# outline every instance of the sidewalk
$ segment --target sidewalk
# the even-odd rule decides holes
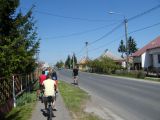
[[[62,98],[60,94],[60,93],[57,94],[56,107],[57,111],[53,111],[55,116],[54,118],[53,116],[53,120],[71,120],[71,118],[69,112],[65,106]],[[37,103],[34,110],[33,110],[31,119],[29,120],[47,120],[47,115],[46,117],[43,111],[44,109],[44,105],[45,104],[41,103],[41,101],[37,101]]]

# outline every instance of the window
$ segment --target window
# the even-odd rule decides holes
[[[160,54],[158,54],[158,63],[160,63]]]

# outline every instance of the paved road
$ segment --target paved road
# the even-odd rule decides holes
[[[79,86],[81,87],[91,94],[97,96],[105,101],[103,104],[106,106],[113,112],[125,120],[160,120],[160,85],[159,83],[151,82],[147,82],[140,80],[129,79],[113,77],[102,75],[92,74],[88,73],[80,72],[79,77],[80,75],[80,79]],[[59,70],[60,79],[64,80],[68,82],[72,82],[71,75],[72,75],[70,70],[61,70],[60,72]]]
[[[68,110],[65,106],[61,96],[59,93],[57,94],[56,107],[57,111],[54,111],[55,118],[54,116],[53,119],[54,120],[71,120],[71,117]],[[44,104],[43,104],[39,101],[38,101],[34,110],[33,111],[32,115],[30,120],[47,120],[47,115],[45,111],[44,110]]]

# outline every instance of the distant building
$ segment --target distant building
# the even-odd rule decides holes
[[[117,56],[109,51],[107,50],[100,56],[103,57],[107,57],[113,60],[115,63],[120,65],[125,68],[126,66],[125,59],[121,58],[122,57]],[[98,60],[100,58],[99,56]]]
[[[45,69],[50,67],[48,63],[44,62],[42,65],[42,69],[45,70]]]
[[[79,70],[85,71],[89,70],[88,69],[87,63],[91,60],[89,58],[85,57],[83,58],[78,62]]]
[[[160,68],[160,36],[158,37],[157,38],[153,40],[149,43],[134,53],[132,54],[134,67],[136,69],[143,69],[141,68],[145,69],[152,68],[157,71],[158,70],[159,72]]]

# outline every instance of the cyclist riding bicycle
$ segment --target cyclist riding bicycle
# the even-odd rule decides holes
[[[48,99],[47,99],[50,95],[52,98],[52,109],[55,110],[56,110],[55,107],[55,86],[56,84],[54,80],[52,80],[52,77],[50,73],[47,75],[47,79],[42,82],[44,83],[42,83],[44,86],[44,101],[45,109],[47,110]]]
[[[73,78],[74,82],[73,83],[78,85],[78,69],[76,65],[73,70]]]
[[[53,81],[54,80],[56,84],[55,89],[56,93],[58,93],[58,80],[56,71],[53,69],[52,70],[52,75],[51,73],[52,77]]]
[[[43,90],[43,85],[42,84],[45,79],[46,81],[46,78],[45,71],[42,71],[42,73],[39,77],[39,90],[37,91],[37,95],[41,100],[43,102],[42,98]]]

